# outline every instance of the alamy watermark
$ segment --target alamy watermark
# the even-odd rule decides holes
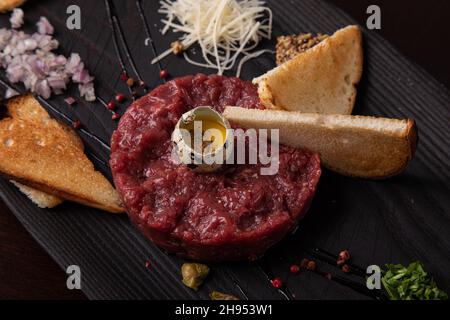
[[[367,29],[372,30],[376,29],[379,30],[381,29],[381,8],[377,5],[371,5],[367,7],[366,13],[371,15],[367,18],[366,25]]]
[[[67,7],[66,12],[69,15],[66,21],[66,25],[69,30],[80,30],[81,28],[81,8],[77,5],[71,5]]]
[[[66,270],[66,274],[68,274],[68,277],[66,281],[66,285],[69,290],[77,289],[81,289],[81,268],[77,265],[69,265]]]
[[[366,280],[366,285],[369,290],[372,290],[377,289],[377,290],[381,289],[381,278],[382,274],[381,269],[379,266],[375,265],[371,265],[367,267],[366,272],[368,276]]]

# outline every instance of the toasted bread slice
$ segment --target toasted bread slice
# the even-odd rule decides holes
[[[21,5],[26,1],[24,0],[0,0],[0,12],[4,12],[9,11]]]
[[[32,96],[13,98],[8,104],[8,117],[0,121],[0,173],[7,177],[25,185],[64,199],[70,200],[90,206],[112,212],[123,212],[118,194],[105,177],[94,169],[93,165],[83,152],[83,146],[77,135],[69,128],[50,118],[46,112]]]
[[[12,183],[34,203],[41,208],[51,208],[55,207],[63,202],[64,200],[60,198],[43,192],[38,190],[19,183],[13,180],[9,181]]]
[[[274,110],[253,110],[235,107],[227,107],[224,112],[224,116],[231,122],[246,128],[265,129],[279,129],[280,143],[298,148],[303,148],[320,154],[322,162],[326,167],[343,175],[367,178],[386,178],[400,173],[407,165],[413,156],[417,142],[417,129],[413,120],[408,119],[404,120],[345,115],[326,115]]]
[[[349,26],[338,31],[315,46],[257,78],[252,81],[257,85],[260,99],[267,108],[276,109],[284,109],[290,111],[299,111],[309,113],[334,114],[351,114],[354,106],[356,95],[356,86],[359,82],[362,74],[363,60],[361,30],[356,26]]]
[[[23,120],[30,121],[37,125],[44,127],[45,126],[49,126],[53,128],[53,130],[63,130],[63,135],[65,131],[73,141],[71,142],[82,150],[84,149],[83,143],[77,134],[69,128],[51,120],[51,118],[45,109],[41,107],[39,103],[34,103],[29,96],[19,96],[8,101],[8,113],[10,117]],[[23,193],[29,197],[31,201],[41,208],[52,208],[62,203],[64,200],[55,196],[27,186],[19,183],[13,180],[10,181]]]

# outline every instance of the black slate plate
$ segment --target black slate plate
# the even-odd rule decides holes
[[[198,294],[181,285],[179,270],[182,260],[164,253],[141,236],[130,224],[126,216],[116,216],[67,202],[53,210],[39,210],[6,181],[0,179],[0,196],[34,237],[64,269],[71,264],[80,265],[82,272],[82,290],[91,299],[206,299],[210,291],[217,290],[252,299],[364,299],[368,297],[345,286],[313,273],[289,276],[289,265],[317,246],[336,253],[343,248],[349,249],[356,263],[362,265],[392,263],[407,263],[420,258],[443,289],[450,291],[450,278],[447,273],[450,266],[450,182],[450,130],[450,96],[448,91],[420,68],[407,60],[376,33],[364,31],[365,63],[364,77],[359,89],[356,110],[357,114],[415,118],[420,130],[420,144],[415,158],[403,175],[384,181],[370,181],[346,178],[325,170],[317,195],[308,215],[301,223],[297,232],[272,249],[261,262],[212,265],[212,273]],[[27,30],[32,31],[39,16],[46,15],[55,26],[62,53],[79,52],[96,79],[97,92],[104,101],[111,99],[116,91],[127,92],[127,87],[120,81],[121,65],[117,56],[105,1],[32,0],[25,5]],[[149,65],[154,53],[151,45],[145,46],[146,28],[137,8],[140,3],[157,52],[167,49],[174,36],[161,36],[157,1],[110,1],[112,16],[116,14],[133,61],[128,60],[119,36],[117,42],[126,70],[136,78],[132,65],[152,88],[161,83],[158,66]],[[274,13],[274,36],[304,31],[329,33],[354,21],[335,7],[323,1],[272,1],[268,2]],[[80,133],[87,146],[87,152],[99,169],[109,176],[108,170],[104,165],[108,159],[108,149],[102,142],[108,142],[115,125],[110,114],[101,103],[89,104],[81,102],[73,108],[68,107],[59,96],[44,105],[55,117],[66,121],[80,119],[86,130]],[[193,67],[177,57],[170,57],[160,64],[174,76],[210,71]],[[273,58],[263,57],[246,64],[242,78],[250,79],[274,66]],[[75,2],[82,9],[82,30],[69,31],[65,26],[66,8]],[[267,277],[272,274],[282,277],[287,283],[287,296],[271,287]],[[8,26],[8,16],[1,15],[0,26]],[[145,268],[145,261],[150,261],[151,267]],[[273,41],[262,46],[273,47]]]

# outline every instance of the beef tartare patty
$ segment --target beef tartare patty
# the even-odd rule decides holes
[[[296,226],[307,210],[315,192],[321,172],[319,156],[306,151],[280,146],[279,153],[279,170],[277,174],[269,176],[260,175],[260,165],[226,165],[223,170],[212,173],[196,173],[184,165],[178,164],[171,160],[172,147],[171,134],[182,114],[198,106],[211,106],[220,112],[229,105],[247,108],[264,108],[259,99],[256,88],[253,84],[239,79],[220,76],[195,75],[175,79],[158,87],[141,99],[133,103],[122,117],[117,130],[113,133],[110,163],[116,186],[132,221],[149,239],[167,251],[198,260],[213,261],[248,259],[256,259]]]

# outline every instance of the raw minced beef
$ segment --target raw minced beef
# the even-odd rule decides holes
[[[264,254],[266,250],[294,228],[306,212],[313,197],[321,173],[319,155],[280,145],[278,174],[269,176],[260,174],[261,165],[226,165],[223,170],[212,173],[196,173],[184,165],[175,163],[171,157],[172,146],[171,133],[182,114],[198,106],[211,106],[220,112],[229,105],[251,108],[263,108],[254,85],[236,78],[217,76],[196,75],[175,79],[162,85],[131,105],[122,118],[112,138],[111,166],[116,186],[124,202],[130,218],[145,235],[155,243],[169,252],[199,260],[225,260],[254,259]]]

